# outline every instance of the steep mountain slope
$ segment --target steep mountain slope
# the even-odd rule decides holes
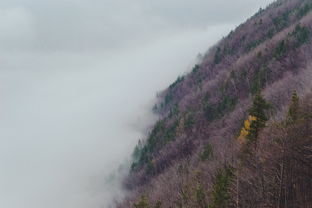
[[[146,140],[139,142],[133,154],[134,159],[129,177],[125,180],[125,186],[132,194],[117,207],[266,207],[312,207],[312,128],[311,124],[312,108],[312,43],[311,39],[312,29],[312,2],[308,0],[281,0],[269,5],[265,10],[261,10],[237,28],[207,52],[198,65],[186,76],[180,77],[159,95],[159,101],[153,109],[162,116],[150,132]]]

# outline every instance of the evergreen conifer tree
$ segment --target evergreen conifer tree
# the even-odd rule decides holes
[[[288,125],[294,122],[298,119],[299,100],[299,98],[296,92],[295,91],[292,95],[291,101],[290,103],[288,112],[286,121],[286,125]]]
[[[247,139],[250,141],[255,141],[258,136],[260,130],[265,127],[265,123],[268,119],[266,115],[265,114],[265,110],[269,109],[271,107],[270,106],[262,96],[259,92],[255,96],[252,107],[249,110],[249,114],[254,117],[255,117],[255,120],[251,122],[250,127],[249,134],[247,135]]]

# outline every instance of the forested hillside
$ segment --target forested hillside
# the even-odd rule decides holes
[[[116,207],[154,208],[181,207],[217,208],[234,207],[275,207],[312,207],[312,40],[312,0],[278,0],[265,9],[261,9],[253,16],[238,27],[207,52],[189,74],[180,77],[159,95],[159,100],[153,109],[161,117],[150,131],[146,139],[140,141],[133,152],[133,164],[124,184],[131,194]]]

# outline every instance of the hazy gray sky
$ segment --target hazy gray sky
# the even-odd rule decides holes
[[[259,9],[272,1],[266,0],[160,0],[156,1],[140,0],[55,0],[51,1],[35,0],[5,0],[0,2],[0,158],[0,207],[11,208],[107,208],[114,196],[120,196],[119,177],[114,174],[118,168],[129,156],[137,140],[143,136],[144,130],[153,119],[149,111],[156,92],[164,88],[179,75],[189,70],[194,63],[197,54],[205,52],[211,45]]]

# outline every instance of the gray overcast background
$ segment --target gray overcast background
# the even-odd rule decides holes
[[[136,0],[129,1],[122,0],[1,0],[0,5],[0,208],[107,208],[114,197],[119,197],[124,194],[120,188],[120,174],[116,174],[119,166],[128,158],[137,140],[143,136],[144,130],[153,121],[153,117],[149,111],[156,92],[164,88],[179,75],[190,69],[198,53],[203,53],[215,42],[259,9],[272,1],[268,0]]]

